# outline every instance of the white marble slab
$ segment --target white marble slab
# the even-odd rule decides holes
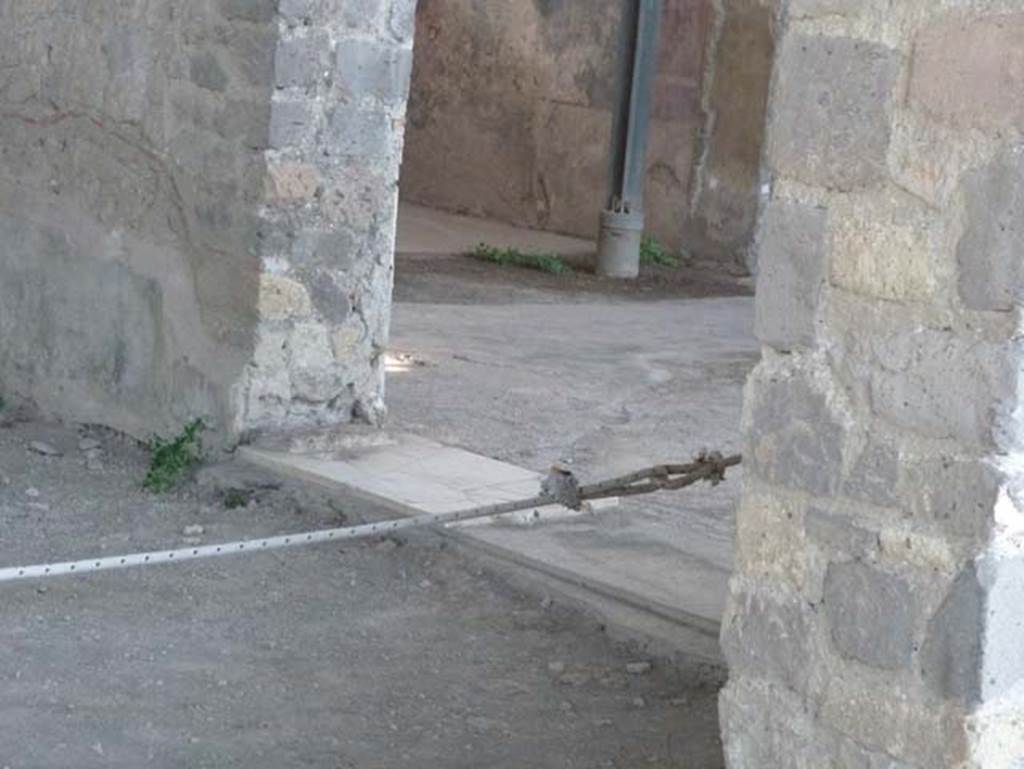
[[[542,476],[538,473],[461,449],[412,435],[400,434],[382,440],[345,442],[342,435],[335,441],[319,439],[282,447],[241,447],[238,452],[242,459],[270,470],[306,481],[350,491],[386,504],[391,508],[410,513],[444,513],[531,497],[539,493]],[[562,520],[617,506],[617,499],[599,501],[577,512],[555,504],[461,523],[454,526],[473,526],[497,522],[528,525],[548,520]]]

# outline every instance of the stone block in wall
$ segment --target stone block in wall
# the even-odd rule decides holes
[[[271,113],[269,131],[269,144],[271,149],[281,149],[298,146],[310,142],[311,136],[316,130],[316,117],[312,110],[312,105],[304,100],[280,100],[273,103]]]
[[[331,48],[329,35],[322,32],[311,32],[304,35],[295,36],[281,42],[277,47],[275,62],[275,83],[278,88],[311,88],[324,81],[330,70],[329,57]]]
[[[807,664],[817,633],[817,609],[798,594],[779,592],[775,594],[756,592],[735,595],[722,625],[721,640],[722,651],[730,670],[739,675],[751,673],[760,677],[767,676],[793,691],[805,693],[811,669]]]
[[[270,0],[278,3],[278,12],[291,28],[300,25],[309,26],[313,23],[311,17],[319,7],[319,0]],[[345,3],[346,9],[351,8],[355,3]],[[237,2],[247,2],[247,0],[233,0]]]
[[[796,694],[777,684],[764,680],[731,681],[720,697],[721,711],[735,715],[723,721],[723,734],[728,765],[737,769],[908,769],[939,765],[919,764],[916,759],[906,763],[881,750],[874,750],[821,724],[811,709]]]
[[[274,21],[277,11],[277,0],[219,0],[218,4],[223,16],[230,20],[240,20],[257,23]]]
[[[745,493],[737,513],[737,542],[734,559],[738,567],[756,583],[769,582],[787,586],[788,590],[815,593],[816,587],[810,584],[814,578],[811,561],[805,548],[794,547],[797,543],[805,544],[804,505],[794,500],[792,494],[777,494],[775,489],[749,472],[745,480]]]
[[[271,275],[265,275],[261,278],[259,302],[259,313],[262,320],[275,321],[306,318],[310,315],[312,307],[311,299],[304,285],[299,282],[286,277]]]
[[[887,176],[887,156],[891,135],[891,112],[902,61],[897,52],[879,44],[853,39],[790,34],[784,42],[777,65],[777,83],[769,135],[767,156],[770,167],[778,173],[808,184],[831,188],[851,189],[878,183]]]
[[[829,682],[813,706],[820,740],[828,741],[840,735],[877,760],[886,759],[896,766],[908,766],[920,769],[962,767],[968,752],[968,738],[963,708],[958,704],[929,697],[922,689],[912,670],[894,671],[875,669],[856,662],[846,662],[833,667]],[[774,765],[764,765],[762,769],[774,769]],[[882,762],[880,766],[887,768],[890,764]],[[838,747],[832,755],[839,755]],[[979,765],[976,769],[990,769]]]
[[[774,200],[763,215],[759,239],[758,284],[755,301],[755,331],[761,342],[783,350],[813,344],[818,299],[825,276],[827,211],[823,208]]]
[[[332,156],[356,156],[362,158],[387,155],[394,143],[390,116],[382,111],[371,109],[356,108],[350,105],[339,105],[328,118],[328,124],[322,144]]]
[[[337,276],[341,273],[336,269],[319,269],[299,272],[319,317],[332,326],[338,326],[344,323],[349,317],[353,309],[352,302],[347,292],[339,285]],[[381,301],[387,297],[378,297]]]
[[[361,98],[369,97],[389,106],[407,100],[413,62],[412,49],[373,41],[357,40],[344,40],[337,46],[335,69],[336,84],[349,98],[356,94]]]
[[[957,249],[960,296],[967,307],[974,310],[1008,311],[1021,304],[1024,287],[1024,144],[1002,154],[990,164],[969,174],[963,182],[963,193],[966,205],[966,227]]]
[[[817,504],[811,504],[805,513],[804,518],[805,534],[808,540],[818,546],[827,557],[838,555],[854,559],[863,559],[874,558],[879,551],[879,534],[862,525],[851,515],[839,513]]]
[[[755,472],[766,480],[821,496],[836,493],[840,482],[846,432],[841,421],[831,410],[825,395],[813,387],[802,374],[794,375],[760,383],[748,389],[748,419],[747,432],[750,443],[749,460]]]
[[[413,37],[415,26],[415,17],[417,5],[417,0],[393,0],[388,20],[388,27],[393,36],[400,41],[408,41]]]
[[[897,492],[901,459],[898,449],[892,444],[873,436],[869,436],[864,446],[856,455],[843,481],[842,492],[845,496],[882,507],[899,507],[899,497]]]
[[[952,439],[972,447],[1013,449],[1016,439],[1007,433],[1012,415],[998,404],[1011,404],[1017,390],[1017,345],[1011,342],[997,343],[962,337],[951,331],[932,329],[915,329],[888,334],[874,341],[876,358],[870,374],[870,398],[874,412],[896,426],[938,439]]]
[[[901,497],[907,500],[906,508],[945,535],[980,542],[989,534],[993,523],[992,518],[1006,477],[993,462],[983,459],[964,459],[940,455],[916,462],[904,462],[904,479],[901,485]]]
[[[383,3],[379,0],[334,0],[333,4],[335,11],[340,17],[343,26],[350,30],[356,30],[360,32],[377,32],[380,21],[380,15],[384,8],[398,2],[404,2],[408,0],[391,0],[387,3]],[[310,0],[292,0],[296,2],[310,2]]]
[[[350,373],[337,365],[327,326],[321,323],[308,322],[294,325],[289,338],[290,357],[289,366],[294,397],[307,404],[325,404],[344,394]]]
[[[985,595],[972,564],[954,580],[942,604],[928,621],[919,661],[922,678],[931,691],[939,697],[960,700],[970,705],[979,699],[981,687]]]
[[[988,14],[971,19],[955,11],[951,11],[921,30],[915,42],[909,90],[910,103],[938,119],[962,127],[972,126],[987,129],[1024,128],[1024,99],[1019,98],[1024,91],[1024,13]]]
[[[833,644],[841,655],[873,667],[888,670],[900,670],[909,666],[914,648],[915,607],[910,587],[906,580],[862,562],[851,561],[831,564],[827,570],[824,589],[824,611]]]
[[[750,767],[758,769],[778,768],[793,769],[800,767],[825,767],[834,762],[833,745],[822,739],[821,730],[799,696],[782,686],[763,679],[733,679],[720,695],[720,711],[727,715],[722,721],[723,738],[727,765],[739,769]]]
[[[941,265],[953,262],[952,247],[945,221],[920,201],[900,191],[887,189],[883,192],[843,196],[834,200],[830,212],[830,283],[865,296],[897,301],[921,301],[927,299],[938,289]]]
[[[345,271],[350,270],[358,254],[359,244],[356,236],[350,229],[339,226],[328,231],[314,230],[305,230],[297,235],[297,241],[293,247],[288,247],[291,264],[299,270],[319,267],[326,267],[334,270]]]
[[[267,171],[266,192],[267,203],[288,205],[308,203],[315,199],[322,189],[323,179],[319,169],[307,163],[285,163],[270,166]]]
[[[1012,534],[1005,529],[996,536],[996,545],[975,563],[979,581],[985,591],[982,664],[980,675],[980,700],[990,703],[1005,703],[1009,711],[1020,717],[1020,693],[1024,684],[1024,618],[1021,611],[1022,598],[1024,594],[1024,541],[1019,532]],[[1016,732],[1019,755],[1024,760],[1024,737],[1019,719]]]

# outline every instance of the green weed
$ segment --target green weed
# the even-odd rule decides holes
[[[539,270],[552,274],[559,275],[567,272],[571,272],[571,268],[566,264],[563,258],[555,254],[539,252],[525,252],[512,248],[498,248],[481,242],[468,256],[503,266],[513,266]]]
[[[145,489],[157,493],[167,492],[173,488],[190,472],[198,465],[202,458],[202,441],[201,434],[206,428],[202,419],[196,419],[184,428],[183,432],[174,439],[168,440],[156,437],[149,444],[151,455],[150,465],[143,485]]]
[[[226,509],[232,510],[246,507],[255,496],[251,491],[239,489],[228,489],[223,496],[223,503]]]
[[[675,267],[679,265],[679,257],[669,251],[655,238],[649,235],[644,235],[641,242],[640,258],[643,265],[653,265],[671,267]]]

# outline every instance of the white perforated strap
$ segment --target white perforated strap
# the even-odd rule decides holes
[[[546,497],[539,496],[531,499],[447,513],[429,514],[382,522],[226,543],[95,558],[64,562],[39,564],[0,569],[0,582],[89,574],[109,570],[185,562],[194,560],[261,552],[328,542],[381,537],[401,530],[431,526],[491,516],[551,504]]]

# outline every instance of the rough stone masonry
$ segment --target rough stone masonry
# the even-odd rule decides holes
[[[117,1],[7,0],[0,10],[0,396],[33,401],[46,412],[74,420],[107,424],[138,435],[178,430],[185,421],[202,416],[227,440],[249,431],[380,418],[383,384],[381,353],[387,337],[398,171],[411,58],[414,0],[130,0]]]
[[[732,769],[940,769],[1021,769],[1024,765],[1024,443],[1021,376],[1024,363],[1021,317],[1024,253],[1024,1],[1013,0],[786,0],[778,5],[779,49],[773,81],[766,159],[773,190],[760,224],[757,326],[765,357],[749,383],[745,408],[748,472],[739,518],[737,568],[722,637],[732,677],[720,700],[727,759]]]

